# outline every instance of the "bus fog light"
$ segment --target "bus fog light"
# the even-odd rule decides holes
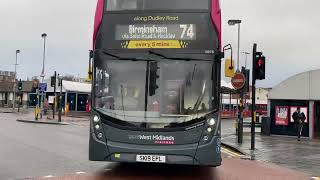
[[[215,125],[216,122],[214,118],[212,118],[208,120],[208,124],[211,126]]]
[[[100,119],[96,114],[93,118],[93,120],[96,124],[97,123],[101,120]]]
[[[100,139],[104,136],[102,135],[104,134],[100,133],[96,136]]]
[[[96,130],[99,130],[100,128],[99,124],[98,126],[97,124],[95,127]]]
[[[209,133],[212,132],[212,128],[210,127],[208,128],[207,129],[207,130]]]
[[[204,141],[208,141],[209,137],[208,136],[204,136],[203,139]]]

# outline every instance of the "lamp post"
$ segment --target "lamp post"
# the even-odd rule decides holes
[[[229,20],[228,23],[230,26],[238,25],[238,48],[237,63],[237,72],[240,72],[240,62],[239,64],[240,58],[240,25],[242,21],[240,20]]]
[[[45,59],[46,45],[46,41],[47,35],[48,34],[44,33],[40,36],[42,37],[44,41],[43,54],[43,58],[42,71],[41,73],[42,83],[44,83],[45,73]],[[42,119],[43,113],[44,97],[44,92],[42,90],[41,103],[41,111],[40,115]]]
[[[13,92],[13,111],[15,111],[16,97],[16,78],[17,78],[16,74],[18,62],[18,55],[21,51],[20,50],[16,50],[16,54],[15,65],[14,63],[15,67],[14,77]]]

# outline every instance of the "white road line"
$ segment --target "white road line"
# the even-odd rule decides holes
[[[51,178],[56,176],[50,175],[42,177],[45,178]]]
[[[86,172],[76,172],[77,175],[82,174],[86,174]]]

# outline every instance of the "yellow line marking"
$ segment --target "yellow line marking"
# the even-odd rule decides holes
[[[311,177],[311,180],[320,180],[320,177]]]
[[[223,148],[225,152],[226,151],[236,156],[241,156],[241,154],[235,152],[225,148]]]
[[[232,156],[233,157],[241,157],[242,155],[238,153],[232,151],[223,147],[222,148],[222,152]]]

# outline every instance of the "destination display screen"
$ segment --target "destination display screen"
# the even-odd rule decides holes
[[[115,38],[117,40],[196,40],[197,35],[196,26],[195,24],[133,24],[131,25],[116,25],[116,28],[115,33],[116,31]]]
[[[177,51],[192,50],[195,52],[217,49],[219,44],[216,31],[211,21],[210,13],[198,12],[200,13],[145,13],[141,12],[141,13],[132,14],[124,13],[105,13],[98,36],[96,47],[101,49],[114,50],[139,49],[142,51],[148,49],[175,49]]]

